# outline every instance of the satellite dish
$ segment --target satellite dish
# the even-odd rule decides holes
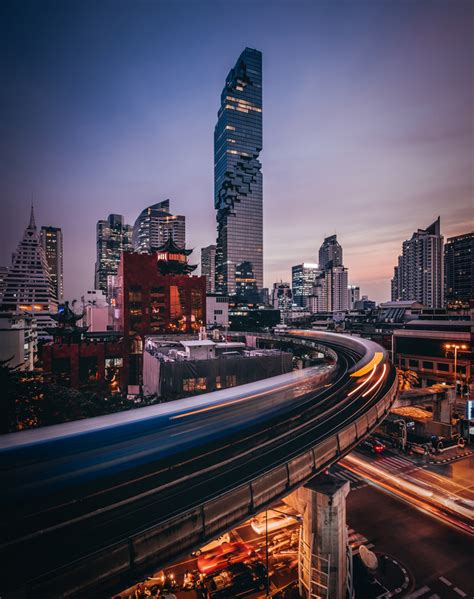
[[[362,561],[365,566],[370,570],[376,570],[378,566],[378,561],[377,557],[374,552],[370,551],[366,546],[362,545],[359,550],[359,554]]]

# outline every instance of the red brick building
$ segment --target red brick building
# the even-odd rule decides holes
[[[78,388],[95,383],[108,385],[112,391],[121,388],[126,388],[126,374],[124,370],[123,351],[123,342],[121,338],[114,339],[97,336],[91,337],[87,336],[78,342],[60,342],[48,343],[41,348],[41,356],[44,371],[53,373],[60,383],[74,388]]]
[[[171,239],[154,254],[122,253],[117,280],[118,285],[117,294],[118,321],[117,328],[127,338],[152,334],[187,333],[196,332],[206,323],[206,277],[188,275],[195,267],[187,264],[187,257],[192,251],[177,247]]]

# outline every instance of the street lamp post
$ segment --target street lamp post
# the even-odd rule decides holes
[[[446,344],[445,347],[448,351],[450,350],[454,352],[454,378],[455,394],[455,398],[457,395],[457,355],[459,350],[463,351],[467,349],[467,346],[463,344],[462,345],[454,344]],[[462,396],[462,387],[461,389],[461,398]]]

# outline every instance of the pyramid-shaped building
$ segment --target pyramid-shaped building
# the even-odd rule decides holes
[[[56,326],[50,315],[57,312],[57,301],[45,254],[36,227],[33,208],[32,206],[29,225],[28,225],[13,257],[11,266],[6,277],[4,293],[1,301],[0,310],[31,314],[37,320],[38,337],[47,336],[46,329]]]

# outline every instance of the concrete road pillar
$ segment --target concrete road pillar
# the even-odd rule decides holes
[[[321,474],[286,498],[285,502],[299,512],[303,517],[299,556],[299,568],[300,590],[307,599],[317,597],[332,599],[344,599],[346,595],[347,573],[347,553],[346,498],[350,489],[350,483]]]

